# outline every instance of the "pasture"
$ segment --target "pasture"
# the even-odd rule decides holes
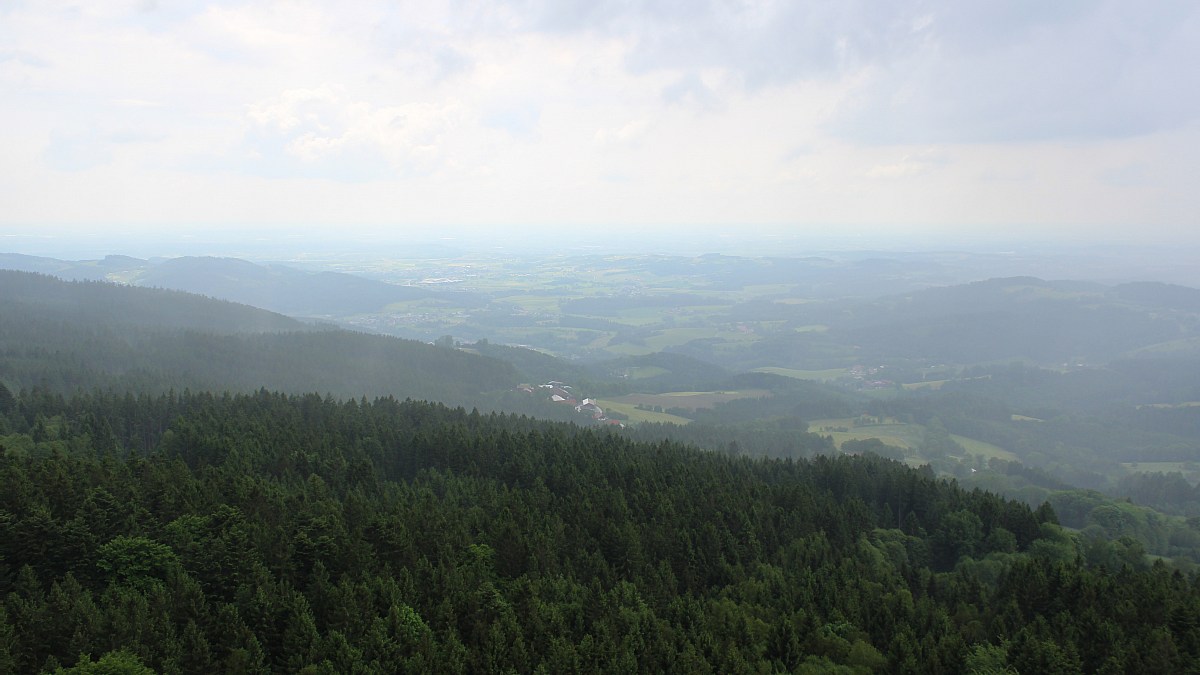
[[[675,408],[691,410],[711,408],[720,403],[745,398],[763,398],[771,395],[770,391],[762,389],[749,389],[737,391],[692,392],[672,392],[657,394],[644,394],[638,393],[625,395],[611,400],[623,404],[650,406],[659,406],[664,409]]]
[[[752,372],[758,372],[774,374],[795,379],[825,381],[832,381],[846,375],[849,369],[844,368],[839,368],[820,370],[805,370],[777,367],[761,367],[756,369]]]
[[[662,413],[638,409],[635,404],[623,403],[613,399],[597,399],[595,403],[605,410],[619,413],[628,417],[628,421],[632,423],[648,422],[669,423],[684,425],[692,422],[688,418],[666,413]]]

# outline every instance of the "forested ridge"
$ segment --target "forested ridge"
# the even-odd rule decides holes
[[[38,274],[0,270],[0,381],[14,389],[38,387],[66,394],[95,388],[156,393],[176,389],[253,392],[261,387],[296,393],[313,390],[345,397],[394,395],[462,404],[481,402],[482,393],[512,388],[519,376],[508,363],[453,349],[444,349],[416,341],[310,325],[265,310],[176,291],[132,287],[102,282],[68,282]]]
[[[275,394],[61,395],[0,389],[0,596],[0,673],[69,670],[102,661],[164,672],[987,672],[1196,672],[1200,666],[1200,590],[1195,579],[1115,545],[1105,563],[1091,564],[1048,506],[1037,510],[874,456],[773,460],[733,457],[669,443],[642,444],[607,432],[387,398],[373,400]]]

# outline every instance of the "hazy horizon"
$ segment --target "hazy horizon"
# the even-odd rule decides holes
[[[372,256],[403,252],[406,246],[443,246],[464,253],[491,252],[513,248],[516,252],[572,254],[591,250],[609,253],[680,255],[728,254],[732,255],[796,257],[820,253],[879,252],[905,253],[960,252],[985,254],[1062,252],[1067,251],[1117,253],[1123,251],[1176,253],[1200,247],[1181,239],[1147,240],[1132,237],[1077,237],[1047,231],[1039,236],[990,232],[960,232],[948,235],[910,232],[839,231],[835,228],[803,230],[787,227],[705,227],[663,226],[659,228],[572,228],[459,226],[400,229],[373,228],[334,230],[322,228],[181,228],[163,227],[147,230],[126,226],[103,227],[7,227],[0,231],[0,252],[51,257],[95,258],[110,255],[131,255],[137,257],[174,257],[188,255],[236,256],[239,251],[276,251],[289,254],[328,252]]]
[[[697,229],[682,237],[671,231],[618,232],[567,231],[558,233],[441,228],[417,233],[349,233],[339,236],[321,232],[295,232],[283,237],[247,230],[236,234],[219,231],[204,233],[114,231],[78,232],[63,231],[32,234],[0,233],[0,255],[16,254],[70,261],[98,260],[113,255],[150,260],[197,256],[244,259],[261,264],[282,264],[308,269],[368,274],[386,261],[412,261],[420,265],[446,261],[496,263],[505,260],[535,260],[597,255],[614,257],[727,255],[748,258],[823,258],[844,263],[872,258],[897,260],[907,265],[959,269],[958,283],[1001,277],[1032,276],[1052,280],[1079,280],[1106,283],[1156,281],[1200,288],[1200,270],[1195,268],[1196,246],[1154,242],[1142,243],[989,237],[851,236],[800,234],[783,231],[735,234],[718,229]]]

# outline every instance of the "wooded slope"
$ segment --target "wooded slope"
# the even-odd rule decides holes
[[[1175,672],[1200,664],[1200,592],[1195,579],[1143,561],[1139,551],[1113,544],[1105,563],[1087,568],[1073,537],[1053,524],[1055,516],[874,457],[776,461],[737,459],[663,443],[648,446],[596,431],[384,398],[371,403],[262,393],[241,396],[91,397],[66,400],[42,393],[0,397],[5,450],[0,457],[0,672],[31,672],[75,663],[81,654],[143,664],[162,672],[917,672]]]

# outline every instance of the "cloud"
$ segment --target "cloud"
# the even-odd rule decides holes
[[[326,178],[353,182],[394,176],[407,172],[429,172],[436,168],[441,160],[442,137],[455,127],[460,116],[456,105],[423,103],[383,106],[350,99],[335,86],[323,86],[318,88],[287,90],[276,96],[248,106],[246,111],[247,129],[243,142],[243,154],[256,172],[273,177],[301,176]]]
[[[121,99],[113,99],[111,102],[113,105],[132,108],[154,109],[163,107],[163,103],[156,101],[144,99],[130,98],[123,98]]]
[[[663,98],[666,102],[674,104],[685,104],[704,109],[712,109],[716,107],[718,102],[718,95],[705,84],[700,75],[694,72],[688,72],[671,84],[663,88],[662,93]]]
[[[636,143],[647,134],[650,128],[650,122],[645,119],[635,119],[615,127],[601,129],[596,132],[594,137],[597,143],[604,145],[628,145]]]
[[[1123,138],[1183,127],[1200,115],[1200,72],[1180,64],[1200,62],[1200,15],[1190,7],[1167,4],[1153,6],[1098,2],[1017,4],[993,3],[947,5],[932,17],[925,40],[894,60],[875,64],[871,76],[830,123],[831,130],[844,137],[880,143],[997,142]]]
[[[34,54],[25,51],[13,50],[0,50],[0,64],[11,62],[12,63],[35,68],[45,68],[50,64],[44,59]]]
[[[903,155],[899,161],[874,164],[864,173],[865,177],[875,179],[888,179],[914,176],[924,174],[931,170],[948,164],[949,160],[940,152],[930,149],[916,153]]]
[[[449,44],[438,44],[429,51],[432,62],[435,66],[434,72],[436,77],[440,79],[467,72],[473,67],[474,63],[469,57],[459,50]]]
[[[1152,173],[1146,165],[1141,163],[1131,163],[1116,167],[1103,169],[1098,172],[1097,176],[1102,183],[1115,187],[1142,187],[1156,185]]]
[[[885,164],[878,164],[873,166],[864,173],[867,178],[879,178],[886,179],[912,176],[922,172],[924,168],[921,164],[907,161],[902,161],[897,163]]]
[[[632,72],[647,72],[664,69],[685,70],[716,68],[735,71],[750,88],[789,83],[803,77],[834,77],[865,62],[876,61],[901,47],[895,33],[908,30],[904,14],[891,3],[876,3],[863,0],[822,0],[815,2],[726,2],[722,1],[626,3],[617,1],[563,2],[548,1],[517,3],[532,18],[524,25],[529,29],[568,32],[590,32],[627,39],[631,47],[626,62]]]
[[[110,133],[106,138],[107,141],[116,145],[122,145],[148,143],[153,143],[164,140],[165,136],[157,133],[152,133],[139,129],[126,129]]]
[[[107,164],[113,160],[113,154],[110,145],[102,140],[91,135],[83,134],[64,135],[56,134],[44,150],[43,158],[47,165],[58,171],[71,172],[83,171]]]
[[[1118,138],[1182,127],[1200,116],[1200,50],[1200,4],[1177,0],[1149,5],[1112,0],[988,3],[935,0],[913,4],[842,0],[806,2],[697,2],[693,3],[547,2],[519,3],[531,16],[526,28],[572,33],[589,32],[618,37],[629,43],[625,66],[633,73],[668,71],[686,73],[663,92],[669,102],[703,94],[691,73],[699,69],[720,70],[736,76],[749,91],[804,81],[864,78],[828,126],[828,130],[846,139],[875,143],[974,142],[1062,139]]]
[[[487,127],[502,130],[515,137],[522,138],[530,138],[534,136],[537,129],[541,113],[539,104],[532,102],[527,102],[498,108],[486,114],[483,121]]]
[[[270,222],[651,223],[914,223],[1139,221],[1191,223],[1200,204],[1192,183],[1200,131],[1200,32],[1195,3],[1172,0],[1138,5],[1116,0],[885,3],[865,0],[647,0],[432,0],[420,3],[268,0],[87,3],[0,3],[0,188],[13,204],[8,220],[94,219],[128,222],[135,208],[146,223],[203,217],[222,222]],[[149,196],[135,201],[124,198],[132,185]]]

